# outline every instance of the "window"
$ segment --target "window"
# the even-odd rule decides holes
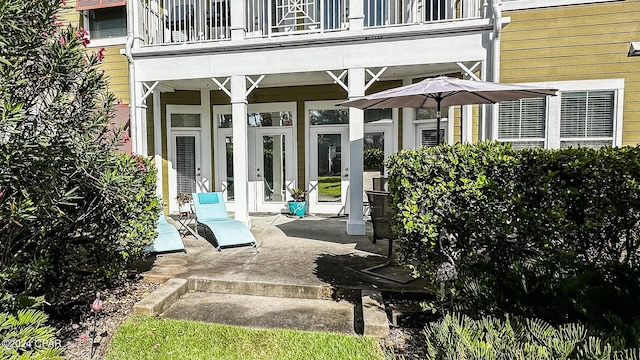
[[[561,89],[557,96],[535,99],[525,99],[500,103],[497,136],[499,141],[512,143],[514,148],[536,147],[555,148],[563,148],[580,146],[598,148],[604,146],[621,146],[622,109],[620,105],[623,101],[624,79],[604,79],[602,80],[570,81],[539,83],[535,85]]]
[[[534,98],[503,102],[499,106],[499,115],[498,138],[502,141],[507,142],[511,142],[514,148],[537,147],[544,147],[545,143],[546,119],[546,98]]]
[[[613,137],[614,105],[615,95],[613,91],[587,91],[585,92],[570,92],[561,94],[560,147],[563,148],[574,146],[599,147],[608,145],[612,145]]]
[[[127,27],[126,6],[119,6],[117,7],[112,7],[89,10],[88,11],[89,32],[92,40],[99,39],[121,38],[127,36]]]

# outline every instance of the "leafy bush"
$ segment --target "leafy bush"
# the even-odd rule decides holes
[[[640,149],[627,147],[619,149],[605,148],[598,150],[582,148],[559,150],[534,149],[518,151],[499,143],[483,143],[474,145],[441,146],[416,150],[404,150],[388,160],[390,185],[398,211],[395,227],[399,237],[399,257],[419,275],[432,276],[436,281],[450,285],[449,291],[442,292],[448,302],[437,305],[456,308],[468,314],[479,315],[512,313],[530,317],[538,317],[557,324],[569,321],[587,321],[607,333],[622,335],[629,344],[639,344],[640,284],[637,273],[639,263],[640,177]],[[452,276],[436,277],[444,263],[453,269]]]
[[[105,281],[114,281],[124,274],[127,264],[139,257],[155,236],[155,224],[160,208],[155,192],[156,170],[148,159],[115,152],[114,147],[120,135],[108,127],[115,99],[107,90],[107,77],[97,68],[103,56],[102,51],[90,54],[85,48],[88,41],[86,31],[56,24],[54,13],[58,12],[61,0],[21,1],[4,1],[0,6],[4,17],[0,27],[0,179],[0,297],[0,309],[8,309],[23,295],[46,295],[49,302],[60,302],[75,296],[90,277]]]
[[[640,359],[639,349],[618,349],[613,345],[596,337],[590,336],[583,325],[573,323],[554,327],[547,323],[538,319],[527,319],[507,317],[503,320],[491,317],[484,317],[478,321],[464,315],[454,313],[445,315],[440,321],[427,324],[424,331],[427,347],[427,359],[479,359],[537,359],[541,360],[596,359],[605,360]]]
[[[365,149],[363,154],[364,158],[364,167],[365,171],[377,171],[384,172],[384,154],[382,149],[376,148],[371,148],[369,149]]]
[[[46,325],[47,316],[43,311],[32,309],[24,309],[19,311],[14,315],[4,313],[0,313],[0,337],[2,340],[2,346],[0,346],[0,358],[5,359],[62,359],[62,350],[60,342],[55,339],[55,330],[51,327]]]

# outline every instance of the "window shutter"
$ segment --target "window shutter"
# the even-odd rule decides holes
[[[499,106],[498,138],[512,143],[514,148],[540,147],[544,146],[544,141],[546,129],[546,98],[531,98],[511,101],[501,102]]]
[[[77,0],[76,5],[76,10],[80,11],[83,10],[88,10],[95,9],[112,7],[121,6],[126,6],[126,0]]]
[[[561,99],[561,122],[560,126],[561,134],[561,148],[572,146],[591,147],[596,148],[604,146],[611,146],[613,142],[613,127],[614,115],[615,95],[615,91],[588,91],[584,92],[579,92],[563,93]]]
[[[437,145],[437,131],[434,129],[430,130],[422,130],[421,135],[421,145],[424,146],[428,147],[432,147]],[[445,137],[444,139],[445,134],[444,129],[440,129],[440,143],[445,143]]]

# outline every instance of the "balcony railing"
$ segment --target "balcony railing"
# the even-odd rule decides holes
[[[405,24],[410,24],[478,18],[480,18],[481,0],[364,0],[365,27],[372,27]]]
[[[246,37],[270,37],[344,30],[349,29],[349,4],[355,1],[363,1],[364,19],[364,27],[381,27],[476,18],[480,17],[481,0],[244,0]],[[231,24],[232,0],[139,0],[141,12],[142,36],[145,45],[228,40],[231,36]]]
[[[142,37],[145,44],[150,45],[178,43],[210,41],[230,39],[230,1],[224,0],[140,0],[141,8]]]

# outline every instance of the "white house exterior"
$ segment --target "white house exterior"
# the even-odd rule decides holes
[[[308,211],[314,213],[347,213],[346,232],[353,235],[365,234],[363,215],[363,189],[369,187],[370,178],[364,179],[364,148],[371,142],[377,143],[385,157],[401,148],[411,148],[429,140],[436,127],[428,112],[420,116],[410,109],[391,110],[368,114],[361,110],[336,108],[336,103],[382,89],[412,82],[428,76],[443,75],[473,77],[496,82],[499,75],[500,31],[510,20],[501,16],[497,0],[130,0],[126,4],[129,33],[124,52],[129,62],[131,140],[134,153],[155,155],[160,174],[158,181],[159,194],[168,200],[169,212],[177,211],[176,195],[181,192],[223,191],[235,218],[251,226],[251,213],[280,212],[289,196],[287,189],[299,187],[309,190]],[[471,109],[464,106],[455,125],[451,108],[445,128],[445,138],[452,142],[454,131],[461,141],[487,138],[495,119],[490,105],[475,115]]]

